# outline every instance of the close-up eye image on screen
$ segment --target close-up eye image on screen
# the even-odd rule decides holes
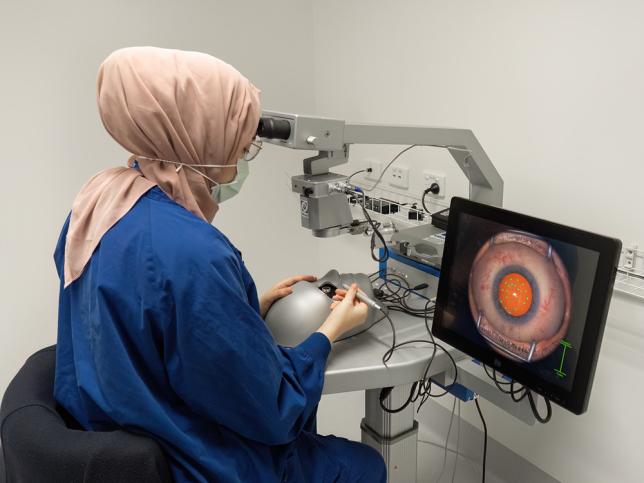
[[[454,317],[451,328],[474,342],[510,360],[520,363],[532,372],[546,380],[570,388],[582,339],[586,316],[599,254],[587,249],[544,237],[503,224],[464,213],[460,218],[457,246],[459,271],[450,273],[451,287],[447,308]]]
[[[434,334],[490,367],[500,371],[574,412],[582,412],[587,403],[607,309],[619,246],[619,241],[498,208],[480,205],[463,199],[453,199],[438,293]]]
[[[479,333],[490,343],[491,347],[503,354],[528,362],[540,360],[552,354],[565,336],[569,325],[571,312],[571,287],[567,268],[551,243],[528,233],[506,231],[494,235],[480,248],[473,262],[469,277],[469,305]]]

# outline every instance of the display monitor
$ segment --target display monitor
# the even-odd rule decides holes
[[[581,414],[587,407],[621,249],[621,241],[614,239],[460,198],[453,198],[451,204],[432,332],[438,338],[576,414]]]

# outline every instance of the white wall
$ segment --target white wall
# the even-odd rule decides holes
[[[644,163],[638,145],[644,131],[644,29],[644,3],[637,1],[536,1],[518,0],[469,1],[355,1],[330,0],[314,3],[316,113],[358,121],[395,122],[472,128],[505,180],[505,207],[557,221],[644,244],[644,220],[638,208],[644,206]],[[641,481],[641,448],[644,419],[640,404],[644,393],[644,304],[618,295],[613,300],[588,413],[578,418],[558,408],[547,426],[526,427],[483,401],[491,436],[563,482]],[[322,244],[321,266],[338,264],[337,251],[348,244],[352,253],[345,261],[353,269],[371,269],[364,240],[336,240]],[[443,156],[412,150],[401,164],[427,163],[447,173],[449,194],[466,195],[465,186]],[[356,395],[334,397],[336,407],[359,401]],[[465,406],[465,417],[474,424],[480,424],[474,407]],[[358,153],[350,170],[359,169],[362,155]],[[381,160],[388,160],[392,151],[382,149]]]
[[[58,234],[76,193],[88,178],[101,169],[125,163],[128,155],[110,138],[100,123],[95,102],[95,81],[98,65],[112,50],[129,45],[151,45],[205,51],[232,63],[261,89],[264,106],[310,112],[313,98],[312,75],[312,17],[310,4],[296,0],[258,1],[114,1],[106,2],[68,1],[54,2],[32,1],[0,3],[0,153],[3,186],[0,192],[2,223],[0,254],[4,276],[0,277],[0,395],[25,358],[37,349],[56,342],[58,284],[52,257]],[[261,288],[291,273],[314,271],[317,265],[311,261],[311,237],[298,227],[297,205],[286,187],[285,169],[292,172],[301,169],[300,155],[269,149],[253,163],[245,194],[223,206],[215,222],[240,247]],[[292,57],[266,56],[264,49],[288,44]],[[299,41],[289,42],[292,35]]]

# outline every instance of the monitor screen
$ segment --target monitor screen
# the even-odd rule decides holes
[[[557,224],[454,197],[451,205],[433,329],[434,335],[576,413],[582,413],[586,408],[621,246],[619,241]]]

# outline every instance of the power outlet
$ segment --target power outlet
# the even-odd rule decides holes
[[[367,160],[367,166],[373,170],[366,173],[365,177],[366,179],[376,181],[380,176],[382,172],[383,167],[381,162],[373,160]]]
[[[439,188],[439,193],[437,194],[429,193],[426,195],[435,198],[445,198],[446,191],[446,178],[444,174],[424,170],[422,174],[423,174],[424,184],[424,189],[428,188],[434,183],[438,184]]]
[[[637,253],[637,245],[632,244],[627,248],[625,249],[624,254],[624,268],[628,270],[632,270],[635,268],[635,264]]]
[[[409,189],[409,168],[402,166],[394,166],[389,167],[389,184],[394,187],[405,189]]]

